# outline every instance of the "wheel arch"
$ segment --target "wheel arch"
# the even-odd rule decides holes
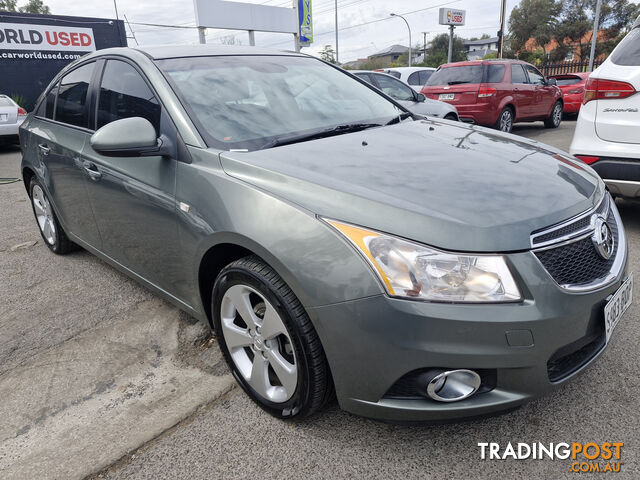
[[[25,188],[29,194],[29,187],[31,180],[36,174],[34,170],[30,167],[27,166],[22,169],[22,175],[23,181]]]

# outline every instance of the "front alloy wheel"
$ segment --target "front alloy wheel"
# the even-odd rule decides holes
[[[258,257],[251,255],[227,265],[216,278],[212,293],[212,305],[213,325],[224,356],[235,378],[248,395],[261,407],[278,418],[310,415],[325,405],[333,396],[333,384],[325,354],[317,334],[303,306],[288,286],[274,270]]]

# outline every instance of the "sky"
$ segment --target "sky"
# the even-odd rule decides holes
[[[408,45],[408,29],[402,19],[390,17],[390,12],[402,15],[406,18],[411,29],[413,45],[423,42],[424,36],[422,32],[427,32],[427,42],[436,35],[448,31],[447,27],[438,24],[438,9],[443,6],[466,10],[466,26],[456,28],[456,34],[464,38],[479,37],[484,33],[495,36],[499,28],[500,0],[338,0],[339,61],[344,62],[366,57],[394,44]],[[193,0],[116,0],[119,18],[126,16],[140,45],[182,44],[198,43],[198,33],[196,28],[178,28],[195,26]],[[335,0],[312,0],[314,43],[309,47],[303,48],[302,52],[316,55],[326,44],[335,47]],[[115,9],[113,0],[44,0],[53,14],[92,17],[115,18]],[[288,34],[255,32],[256,46],[284,49],[293,49],[293,36]],[[247,32],[216,29],[207,29],[207,43],[221,43],[233,39],[236,44],[249,45]],[[257,3],[275,6],[291,6],[290,0],[243,0],[248,3]],[[520,0],[507,0],[507,20],[512,9]],[[164,28],[141,25],[137,23],[171,24],[174,28]],[[129,46],[135,46],[135,40],[129,39]],[[26,0],[19,0],[18,5],[24,4]]]

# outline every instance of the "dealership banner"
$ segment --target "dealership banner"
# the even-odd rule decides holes
[[[105,48],[127,46],[124,24],[121,20],[100,18],[32,14],[11,12],[0,12],[0,93],[14,97],[22,107],[29,111],[33,109],[39,96],[59,71],[71,62],[91,52]]]
[[[96,50],[93,29],[63,26],[56,26],[32,24],[0,23],[0,50],[34,50],[57,51],[83,51],[87,52]]]

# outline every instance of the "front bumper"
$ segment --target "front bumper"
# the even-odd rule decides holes
[[[567,351],[567,346],[584,344],[583,339],[599,339],[604,335],[604,307],[606,300],[621,284],[623,277],[593,293],[569,294],[554,283],[531,251],[507,256],[515,272],[525,273],[528,280],[523,302],[508,304],[449,304],[420,302],[389,298],[383,295],[311,309],[310,313],[323,344],[332,371],[339,403],[343,409],[358,415],[394,421],[427,421],[457,419],[491,414],[517,407],[523,403],[552,390],[584,369],[603,351],[603,343],[567,375],[552,383],[548,361]],[[425,368],[452,368],[485,369],[495,372],[495,384],[490,391],[479,393],[459,402],[442,403],[426,398],[389,398],[386,394],[397,381],[411,371]]]

